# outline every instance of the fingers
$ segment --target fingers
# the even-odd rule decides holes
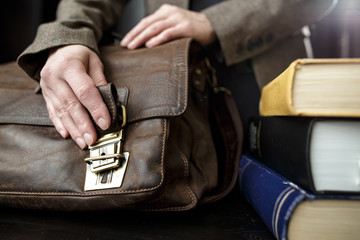
[[[53,121],[55,127],[60,134],[64,137],[71,136],[74,141],[78,144],[80,148],[84,148],[88,145],[91,145],[96,137],[96,131],[86,110],[80,102],[70,87],[66,82],[61,82],[57,85],[57,89],[58,90],[54,91],[50,88],[42,81],[41,86],[43,90],[46,89],[43,93],[45,101],[46,101],[50,119]]]
[[[79,104],[85,107],[93,118],[97,124],[100,128],[105,129],[110,125],[110,117],[106,106],[102,99],[101,95],[97,89],[93,79],[86,73],[85,69],[76,69],[75,66],[73,70],[64,74],[65,79],[71,79],[71,81],[66,81],[72,90],[74,94],[73,96],[68,96],[64,95],[59,97],[62,101],[63,106],[70,105],[68,106]],[[65,104],[67,103],[66,97],[70,97],[69,104]],[[75,98],[74,103],[71,102],[72,98]],[[86,117],[81,114],[81,118]],[[96,80],[99,84],[100,80]]]
[[[151,41],[152,39],[160,34],[167,29],[171,28],[174,24],[169,20],[161,20],[153,23],[142,31],[132,40],[128,47],[130,49],[134,49],[139,47],[145,44],[148,47],[152,47]]]
[[[153,14],[141,20],[129,33],[125,35],[124,39],[120,42],[121,46],[126,47],[130,49],[134,49],[146,44],[147,47],[151,47],[147,42],[159,34],[167,29],[174,27],[176,23],[178,16],[173,15],[181,13],[180,8],[168,4],[164,4]]]
[[[163,16],[163,12],[161,8],[158,10],[153,14],[143,19],[132,29],[127,33],[123,39],[120,44],[124,47],[128,47],[129,49],[133,49],[140,46],[146,42],[146,38],[143,38],[143,41],[134,41],[136,37],[151,25],[161,20],[166,20],[167,16]]]
[[[97,55],[90,50],[82,46],[79,49],[76,45],[65,47],[50,55],[44,67],[41,72],[41,77],[40,84],[50,117],[60,135],[65,138],[69,136],[77,143],[80,148],[83,148],[94,143],[97,137],[95,128],[91,120],[90,114],[98,126],[103,129],[107,129],[110,124],[110,116],[106,106],[103,101],[101,95],[95,86],[105,84],[106,82],[103,72],[103,67]]]
[[[191,37],[203,44],[209,44],[215,41],[215,34],[210,22],[204,14],[182,9],[178,7],[166,4],[161,7],[153,14],[145,18],[136,25],[124,38],[121,42],[121,46],[131,49],[137,48],[145,44],[146,47],[153,47],[174,39],[181,37]]]
[[[166,29],[160,33],[155,35],[150,39],[146,42],[146,47],[150,47],[149,48],[157,46],[167,42],[173,39],[175,39],[181,37],[187,37],[188,35],[184,30],[185,28],[181,25],[177,25]]]

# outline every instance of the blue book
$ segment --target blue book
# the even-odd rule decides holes
[[[258,161],[255,157],[243,155],[240,161],[239,170],[239,182],[242,193],[277,239],[360,239],[360,195],[338,195],[316,194],[306,191],[265,165]]]

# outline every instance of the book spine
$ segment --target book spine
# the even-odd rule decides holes
[[[256,157],[260,161],[282,175],[295,183],[312,192],[317,192],[315,189],[311,172],[310,155],[310,140],[313,122],[316,120],[314,118],[300,117],[256,117],[250,119],[249,123],[247,136],[248,140],[248,151]]]
[[[245,155],[241,157],[239,168],[239,185],[242,192],[246,199],[253,207],[273,234],[278,239],[287,239],[287,228],[291,217],[297,205],[306,198],[312,198],[312,195],[308,195],[294,184],[272,170],[251,157]]]
[[[259,107],[260,115],[265,116],[270,116],[275,115],[279,116],[292,115],[298,115],[293,106],[292,99],[292,89],[296,67],[299,63],[299,61],[295,61],[290,64],[288,68],[276,78],[263,87],[261,94],[259,103]]]
[[[307,116],[312,117],[316,116],[329,117],[359,117],[360,115],[358,109],[354,110],[344,111],[345,110],[340,111],[336,108],[333,109],[329,108],[325,111],[325,110],[320,111],[316,110],[305,110],[300,108],[296,109],[293,102],[294,92],[294,84],[296,72],[304,65],[317,64],[327,64],[331,69],[333,64],[360,64],[360,58],[347,59],[343,58],[338,59],[298,59],[294,61],[278,76],[262,88],[259,104],[259,112],[261,116]],[[354,85],[355,89],[358,86]]]

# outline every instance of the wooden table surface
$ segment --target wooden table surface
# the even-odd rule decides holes
[[[244,239],[274,239],[273,236],[250,206],[242,196],[236,187],[231,194],[218,202],[189,211],[185,212],[160,213],[144,212],[105,211],[99,212],[56,212],[10,209],[0,208],[1,212],[0,217],[0,240],[17,239],[64,239],[68,240],[75,239],[86,239],[90,240],[97,239],[184,239],[235,239],[239,240]]]

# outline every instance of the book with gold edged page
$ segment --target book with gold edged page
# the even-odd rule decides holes
[[[264,116],[283,116],[287,115],[302,116],[319,116],[356,117],[360,117],[360,58],[353,58],[351,59],[299,59],[291,63],[286,70],[262,89],[260,101],[260,114]]]

